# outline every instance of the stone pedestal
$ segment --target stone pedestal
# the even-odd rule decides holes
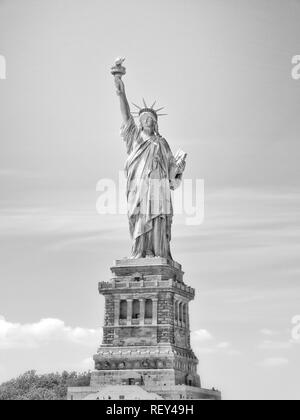
[[[111,269],[113,276],[109,282],[99,282],[99,291],[105,298],[105,318],[103,330],[103,342],[94,358],[95,364],[95,370],[92,374],[90,389],[75,388],[69,389],[68,399],[81,399],[89,394],[100,391],[104,387],[137,385],[150,393],[158,395],[166,399],[210,399],[217,400],[221,398],[220,392],[201,389],[200,377],[197,372],[198,361],[192,350],[190,341],[189,302],[194,299],[195,291],[183,283],[183,272],[181,267],[178,263],[161,258],[152,258],[136,260],[126,259],[116,261]]]

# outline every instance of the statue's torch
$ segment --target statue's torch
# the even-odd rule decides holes
[[[125,58],[117,58],[114,65],[111,69],[111,73],[115,78],[119,78],[121,79],[126,73],[126,69],[123,65]]]

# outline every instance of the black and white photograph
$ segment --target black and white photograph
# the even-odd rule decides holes
[[[0,400],[29,401],[99,401],[99,415],[106,417],[200,417],[202,401],[300,400],[300,11],[300,0],[151,0],[0,0]]]

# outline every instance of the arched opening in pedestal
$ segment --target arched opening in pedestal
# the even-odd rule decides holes
[[[182,323],[183,321],[183,303],[180,303],[179,306],[179,322]]]
[[[140,301],[138,300],[134,300],[132,306],[132,319],[139,319],[140,317]]]
[[[187,375],[186,378],[186,385],[188,386],[192,386],[190,387],[194,386],[194,377],[191,375]]]
[[[153,303],[151,299],[147,299],[145,303],[145,319],[149,319],[148,320],[153,318]]]
[[[120,318],[121,320],[125,320],[127,319],[127,315],[128,305],[126,300],[121,300],[120,303]]]

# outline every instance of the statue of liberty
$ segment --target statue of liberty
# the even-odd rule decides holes
[[[126,94],[122,76],[126,73],[126,69],[122,66],[124,59],[118,59],[112,69],[119,98],[123,122],[121,130],[121,135],[124,140],[128,156],[126,164],[128,213],[130,233],[133,241],[131,259],[161,257],[172,260],[170,247],[173,210],[171,192],[180,186],[185,166],[186,154],[180,151],[174,156],[167,141],[159,134],[158,123],[158,117],[166,114],[158,114],[163,108],[156,110],[154,108],[156,101],[152,106],[148,107],[144,99],[142,108],[134,104],[138,112],[131,112]],[[139,124],[135,123],[134,116],[138,117]]]

